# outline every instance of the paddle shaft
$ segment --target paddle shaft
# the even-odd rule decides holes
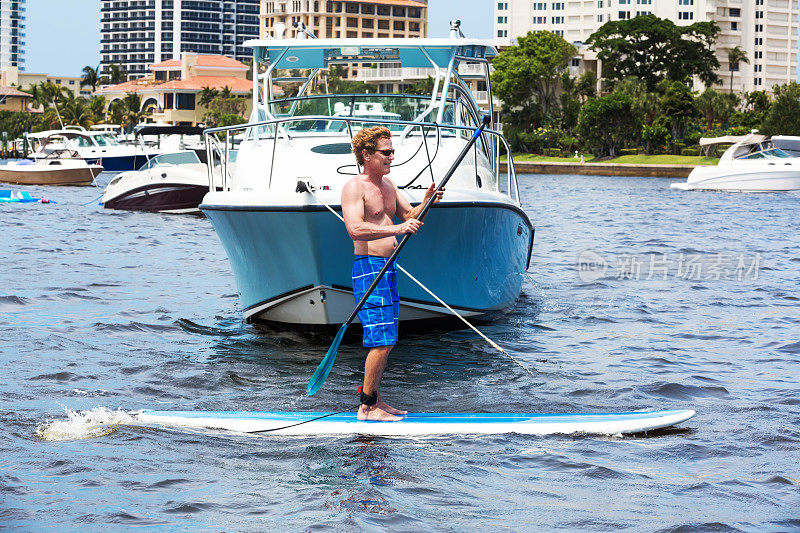
[[[467,154],[490,120],[487,114],[485,115],[480,126],[478,127],[448,171],[424,206],[422,210],[416,218],[419,220],[423,219],[436,200],[437,194],[445,185]],[[370,295],[412,235],[411,233],[406,233],[391,255],[387,258],[386,262],[366,291],[345,323],[343,325],[348,326],[354,320],[360,310],[363,306]]]

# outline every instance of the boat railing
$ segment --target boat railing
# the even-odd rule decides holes
[[[245,139],[255,136],[260,139],[272,141],[270,172],[267,187],[271,186],[274,161],[279,139],[283,142],[291,142],[293,134],[314,133],[314,129],[295,131],[284,126],[290,123],[312,122],[312,126],[317,126],[321,123],[333,123],[344,124],[351,141],[354,134],[354,125],[360,128],[369,125],[403,128],[402,136],[407,138],[416,128],[425,139],[434,132],[437,140],[443,138],[442,131],[462,132],[465,140],[475,131],[475,127],[455,124],[440,124],[433,122],[422,122],[353,116],[306,115],[291,117],[282,117],[256,122],[205,129],[204,134],[206,144],[209,178],[209,190],[213,191],[221,185],[223,191],[230,191],[232,179],[230,161],[230,155],[237,144],[242,142],[241,134],[245,134]],[[480,141],[473,144],[474,158],[481,149],[491,164],[494,179],[499,191],[519,203],[520,197],[518,184],[510,146],[500,131],[484,129]],[[500,159],[504,152],[507,157],[505,176],[501,176]],[[433,161],[428,153],[428,163],[422,171],[429,171],[432,167]],[[505,191],[500,187],[501,183],[505,183]]]

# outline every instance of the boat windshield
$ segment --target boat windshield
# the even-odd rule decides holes
[[[103,146],[115,146],[119,145],[119,144],[113,134],[107,133],[92,135],[98,145]]]
[[[784,158],[788,158],[792,157],[792,156],[778,148],[773,148],[768,150],[752,153],[745,156],[740,159],[767,159]]]
[[[144,170],[161,165],[170,165],[193,164],[202,163],[194,151],[187,151],[185,152],[169,153],[156,156],[152,158],[138,170]]]
[[[430,105],[430,96],[365,94],[363,95],[317,95],[298,98],[289,98],[273,101],[276,116],[280,117],[325,116],[361,117],[372,120],[415,121]],[[293,131],[341,132],[347,129],[346,122],[331,120],[288,122],[286,130]],[[454,102],[449,101],[445,108],[442,124],[453,124]],[[435,120],[438,109],[434,109],[421,120],[428,122]],[[404,131],[404,124],[386,124],[391,131]],[[358,129],[375,124],[352,122],[353,128]]]

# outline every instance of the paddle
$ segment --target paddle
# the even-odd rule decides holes
[[[338,348],[347,329],[365,303],[368,297],[375,288],[382,277],[397,257],[412,234],[406,233],[376,277],[366,291],[345,323],[341,326],[325,356],[312,376],[307,387],[307,394],[310,396],[316,393],[323,385],[332,368],[337,354]],[[472,136],[433,193],[417,217],[418,220],[422,220],[435,201],[437,194],[446,184],[484,129],[490,122],[489,116],[484,116],[481,124],[474,132]]]

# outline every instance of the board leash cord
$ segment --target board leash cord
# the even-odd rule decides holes
[[[252,434],[269,433],[286,429],[298,426],[323,419],[332,416],[359,409],[361,404],[361,402],[354,407],[349,407],[339,411],[326,414],[318,417],[284,426],[276,428],[272,428],[263,430],[248,431],[244,433]]]

